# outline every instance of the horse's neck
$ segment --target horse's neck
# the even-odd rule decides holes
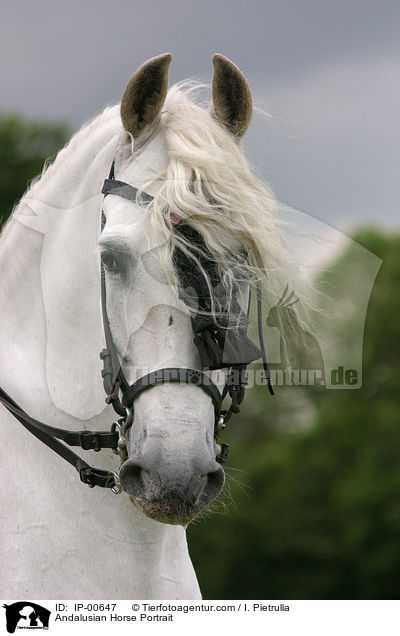
[[[90,489],[81,483],[75,470],[25,430],[16,420],[1,407],[0,440],[1,488],[1,524],[4,534],[0,559],[0,594],[8,598],[18,598],[22,593],[32,598],[189,598],[199,596],[198,586],[187,552],[185,533],[181,527],[167,526],[148,519],[133,507],[127,495],[117,497],[100,488]],[[49,391],[46,374],[46,319],[43,304],[40,270],[43,235],[12,219],[5,228],[0,243],[0,385],[31,415],[53,425],[71,429],[108,429],[113,414],[109,411],[84,422],[66,414],[55,406]],[[109,450],[90,457],[82,451],[84,458],[99,467],[114,470],[118,468],[118,459]]]
[[[101,191],[101,182],[115,152],[121,127],[117,109],[113,107],[107,110],[74,137],[66,148],[62,150],[41,179],[36,182],[22,199],[0,237],[0,367],[1,381],[14,392],[15,399],[28,407],[35,408],[34,416],[39,417],[40,405],[44,404],[43,410],[48,411],[55,401],[49,398],[48,383],[46,379],[46,343],[48,336],[48,317],[45,312],[41,270],[43,263],[43,247],[47,238],[47,245],[55,242],[58,248],[60,244],[53,240],[70,222],[71,217],[70,210],[79,203],[89,200]],[[82,233],[78,218],[73,229],[79,238]],[[66,280],[66,285],[76,286],[77,280]],[[82,227],[87,215],[82,214]],[[63,245],[64,250],[68,250],[68,245]],[[32,396],[36,397],[32,405]]]
[[[2,273],[0,285],[0,375],[2,386],[15,396],[16,401],[21,401],[21,405],[28,408],[32,405],[32,396],[35,395],[35,402],[43,403],[44,377],[44,344],[46,335],[40,280],[40,257],[43,238],[39,233],[26,229],[12,218],[7,224],[0,241],[0,269]]]

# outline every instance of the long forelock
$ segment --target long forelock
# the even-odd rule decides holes
[[[173,252],[176,246],[193,254],[192,246],[175,231],[174,222],[177,218],[193,227],[201,237],[208,254],[212,255],[220,271],[221,283],[226,289],[228,295],[237,282],[238,271],[241,281],[260,282],[267,306],[271,307],[278,302],[286,285],[295,290],[301,301],[308,305],[299,277],[297,263],[293,261],[286,247],[282,232],[283,226],[278,217],[276,200],[270,187],[255,176],[241,146],[233,137],[213,116],[211,109],[205,107],[201,89],[205,87],[191,81],[173,86],[167,96],[159,129],[165,137],[169,160],[165,172],[156,178],[162,184],[154,201],[151,217],[153,228],[163,234],[170,246],[169,256],[163,265],[166,270],[171,268]],[[244,248],[247,257],[238,269],[235,265],[240,248]],[[304,319],[296,306],[296,319],[302,323]],[[165,215],[165,209],[170,209],[170,215]]]

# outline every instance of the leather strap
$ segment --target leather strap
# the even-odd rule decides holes
[[[75,432],[75,433],[49,426],[31,417],[0,387],[0,401],[10,413],[12,413],[21,424],[32,434],[43,443],[65,460],[76,468],[80,476],[81,481],[91,487],[98,486],[108,488],[114,488],[116,485],[114,474],[111,472],[91,467],[89,464],[59,441],[58,437],[70,445],[77,445],[87,450],[86,445],[95,450],[97,436],[101,439],[102,447],[113,448],[117,448],[118,437],[118,433],[92,433],[88,431]],[[69,436],[69,441],[64,438]]]
[[[273,395],[275,393],[271,375],[270,365],[266,348],[264,333],[263,328],[262,303],[262,294],[261,287],[259,281],[256,281],[257,297],[258,330],[260,346],[262,353],[263,366],[266,378],[267,386],[270,394]]]
[[[139,190],[133,186],[130,185],[124,182],[119,181],[112,178],[109,178],[104,181],[101,193],[105,195],[111,194],[120,196],[125,199],[133,201],[139,203],[151,203],[154,199],[154,197],[144,192],[140,192],[139,197],[138,194]]]
[[[130,406],[141,392],[154,386],[166,383],[174,383],[191,384],[201,387],[211,398],[214,405],[216,420],[219,418],[222,398],[218,388],[212,381],[210,377],[200,371],[191,369],[181,368],[161,368],[142,377],[133,384],[124,392],[122,403],[125,406]]]

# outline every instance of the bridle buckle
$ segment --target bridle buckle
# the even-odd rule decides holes
[[[120,483],[119,476],[117,472],[113,471],[112,473],[114,477],[115,485],[111,488],[111,492],[114,494],[121,494],[122,492],[122,487]]]
[[[79,434],[79,441],[80,445],[83,450],[93,450],[98,453],[101,449],[100,439],[97,432],[87,431],[81,431]]]

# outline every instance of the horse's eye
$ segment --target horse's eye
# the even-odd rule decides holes
[[[110,251],[106,250],[105,250],[101,252],[101,261],[105,268],[114,272],[118,270],[118,266],[116,261],[114,257]]]

